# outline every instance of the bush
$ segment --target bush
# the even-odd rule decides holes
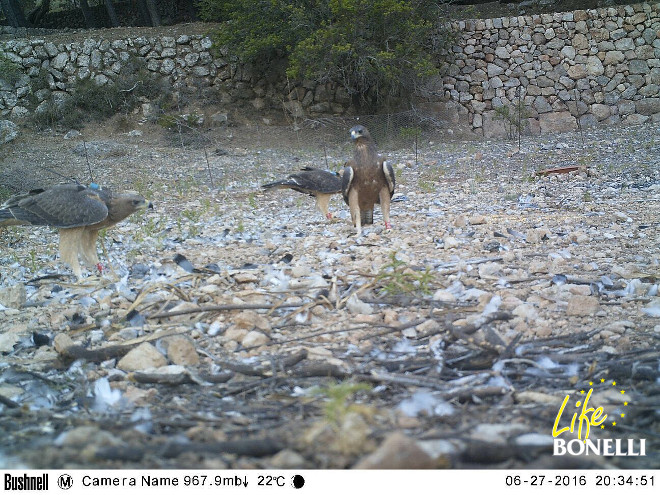
[[[18,82],[22,74],[21,67],[10,59],[4,54],[0,52],[0,79],[1,79],[13,86]]]
[[[202,14],[208,20],[224,20],[222,28],[214,35],[217,46],[224,47],[241,62],[251,64],[268,72],[274,70],[276,62],[284,58],[288,60],[286,75],[296,79],[312,79],[319,82],[332,82],[344,87],[356,105],[376,106],[384,102],[388,96],[412,92],[427,79],[439,73],[437,57],[446,42],[436,29],[435,21],[439,19],[438,3],[432,0],[201,0]]]
[[[34,113],[33,122],[40,128],[59,126],[66,128],[80,129],[86,121],[106,119],[118,113],[128,113],[144,99],[152,100],[158,105],[165,105],[171,97],[171,92],[160,79],[157,75],[147,70],[143,62],[133,57],[124,66],[121,73],[114,82],[110,82],[104,85],[99,85],[92,79],[76,80],[70,97],[58,102],[51,100],[42,107],[41,111]]]

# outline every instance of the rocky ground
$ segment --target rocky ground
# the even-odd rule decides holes
[[[417,158],[411,150],[387,151],[398,175],[391,231],[384,231],[378,211],[373,225],[357,238],[339,196],[330,204],[337,220],[325,221],[309,198],[290,191],[261,192],[259,185],[307,165],[335,168],[351,154],[349,145],[323,149],[302,131],[271,127],[227,127],[208,131],[212,147],[146,125],[120,131],[109,125],[85,129],[82,135],[23,130],[20,138],[4,146],[0,170],[5,188],[42,186],[72,176],[108,187],[139,190],[154,203],[155,210],[135,216],[102,236],[101,257],[109,269],[76,281],[58,260],[56,233],[44,228],[9,228],[0,232],[0,467],[186,468],[503,467],[599,467],[650,468],[658,465],[658,427],[660,308],[658,285],[660,254],[660,126],[656,124],[523,139],[522,143],[449,139],[445,134],[423,136]],[[580,391],[593,388],[590,404],[608,413],[604,429],[592,427],[589,438],[646,439],[647,457],[552,456],[552,428],[565,395],[572,397],[559,425],[567,425]],[[577,171],[541,176],[536,172],[559,167],[577,167]]]

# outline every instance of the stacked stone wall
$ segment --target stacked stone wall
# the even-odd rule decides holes
[[[633,124],[660,119],[660,3],[643,3],[634,5],[560,13],[454,22],[453,27],[458,33],[451,60],[442,64],[444,74],[433,93],[444,95],[444,102],[426,107],[436,109],[452,126],[459,125],[486,138],[507,133],[507,122],[498,108],[512,110],[520,102],[525,115],[525,132],[542,133],[623,122]],[[258,75],[258,71],[231,62],[226,55],[212,50],[212,39],[203,35],[141,36],[113,39],[103,37],[104,31],[96,31],[96,36],[81,41],[55,42],[49,36],[20,38],[0,41],[0,64],[10,62],[22,72],[17,79],[0,73],[0,116],[22,117],[41,108],[49,101],[61,101],[75,86],[76,80],[92,78],[98,85],[111,84],[119,77],[131,58],[141,59],[148,69],[166,79],[177,90],[194,91],[222,105],[249,105],[257,111],[284,111],[294,117],[349,114],[355,111],[348,93],[341,87],[309,81],[294,82]]]

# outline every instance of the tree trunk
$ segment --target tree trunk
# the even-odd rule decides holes
[[[161,20],[160,15],[158,11],[157,6],[154,0],[145,0],[146,6],[148,10],[151,21],[151,26],[161,26]]]
[[[80,0],[80,5],[83,15],[85,22],[86,28],[95,28],[99,27],[96,19],[93,13],[88,4],[87,0]]]
[[[33,9],[27,16],[27,20],[33,25],[37,26],[50,9],[50,0],[42,0],[40,4]]]
[[[112,27],[118,27],[119,25],[119,21],[112,0],[105,0],[105,4],[108,14],[110,21]]]
[[[0,6],[2,10],[10,25],[14,27],[31,27],[27,20],[24,14],[22,9],[17,0],[0,0]]]

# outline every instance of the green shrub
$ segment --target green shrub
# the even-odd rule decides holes
[[[0,53],[0,79],[5,81],[12,86],[16,84],[19,80],[22,74],[21,67],[10,59],[3,53]]]
[[[33,121],[39,128],[52,127],[57,125],[67,128],[81,128],[85,122],[92,120],[102,120],[110,117],[118,113],[128,113],[144,99],[152,100],[157,105],[165,105],[171,97],[171,92],[158,76],[147,69],[143,61],[136,58],[131,58],[125,63],[115,81],[99,86],[94,79],[77,80],[71,90],[71,96],[61,102],[49,101],[43,106],[41,110],[33,115]]]
[[[276,69],[280,60],[287,60],[286,76],[296,79],[312,79],[321,83],[332,82],[344,87],[357,106],[374,106],[383,103],[389,96],[410,93],[427,78],[438,74],[437,57],[449,40],[435,29],[435,21],[439,18],[437,1],[428,0],[201,0],[203,16],[208,20],[224,21],[222,28],[215,34],[215,45],[223,47],[240,62],[252,64],[267,73]]]

